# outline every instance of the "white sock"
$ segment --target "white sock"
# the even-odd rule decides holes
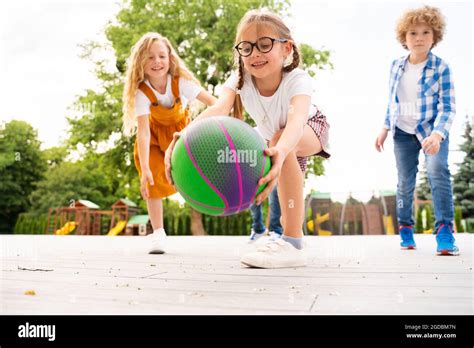
[[[160,228],[153,230],[154,235],[155,234],[157,234],[161,233],[161,231],[166,234],[165,230],[163,229],[165,228]]]

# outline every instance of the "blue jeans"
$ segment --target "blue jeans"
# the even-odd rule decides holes
[[[413,204],[419,153],[421,149],[421,145],[416,136],[405,132],[396,127],[394,137],[394,149],[398,174],[397,197],[397,211],[399,224],[412,226],[414,225],[413,212]],[[435,155],[425,155],[427,174],[432,193],[436,223],[435,224],[435,230],[442,224],[451,225],[454,218],[454,212],[451,176],[448,166],[449,136],[440,143],[440,151]]]
[[[275,187],[269,196],[269,207],[270,221],[269,230],[277,233],[282,234],[282,227],[280,221],[281,212],[277,190],[276,185]],[[256,204],[252,204],[250,208],[253,222],[252,225],[252,229],[257,233],[263,233],[266,228],[263,222],[262,205],[258,206]]]

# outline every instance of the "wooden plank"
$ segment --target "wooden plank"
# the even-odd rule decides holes
[[[240,267],[239,256],[255,247],[246,244],[246,237],[198,237],[182,236],[169,238],[169,253],[162,255],[146,255],[146,239],[141,237],[61,236],[0,236],[1,297],[0,310],[3,314],[245,314],[473,314],[472,234],[460,234],[456,236],[462,252],[460,257],[436,257],[433,253],[433,236],[417,236],[418,251],[412,252],[398,250],[398,236],[365,236],[307,237],[310,265],[306,268],[266,270]],[[35,296],[23,295],[29,288],[37,291]],[[32,270],[19,270],[18,266]],[[31,271],[41,269],[53,271]]]

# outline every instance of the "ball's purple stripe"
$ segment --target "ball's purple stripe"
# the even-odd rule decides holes
[[[235,162],[238,179],[239,195],[239,204],[237,210],[240,210],[240,208],[242,204],[243,194],[242,177],[241,173],[239,160],[237,155],[237,151],[234,143],[230,135],[224,126],[220,121],[217,121],[225,136],[228,142],[230,147],[234,152],[236,157],[236,161]]]
[[[228,201],[227,200],[223,194],[216,188],[204,174],[194,158],[188,143],[187,142],[185,137],[183,137],[183,142],[186,148],[186,150],[194,166],[201,176],[205,181],[218,196],[222,199],[223,199],[225,206],[225,210],[227,210],[229,205]]]
[[[207,208],[211,210],[215,210],[217,211],[221,210],[222,212],[223,213],[219,215],[223,215],[225,213],[224,208],[206,205],[200,202],[194,200],[189,196],[186,194],[175,184],[176,187],[181,195],[187,200],[191,201],[195,204],[200,206],[204,208]],[[237,206],[230,206],[228,210],[230,211],[232,210],[236,210]],[[252,203],[247,203],[245,207],[244,205],[244,210],[248,209]]]

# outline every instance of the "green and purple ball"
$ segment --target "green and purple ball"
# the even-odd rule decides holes
[[[207,118],[193,123],[185,129],[175,145],[172,155],[171,162],[172,168],[171,172],[174,183],[178,191],[191,207],[205,214],[222,216],[234,214],[247,209],[253,204],[257,195],[264,189],[266,185],[258,186],[258,181],[267,174],[271,167],[271,160],[264,152],[266,145],[264,140],[251,126],[240,120],[227,116],[216,116]]]

